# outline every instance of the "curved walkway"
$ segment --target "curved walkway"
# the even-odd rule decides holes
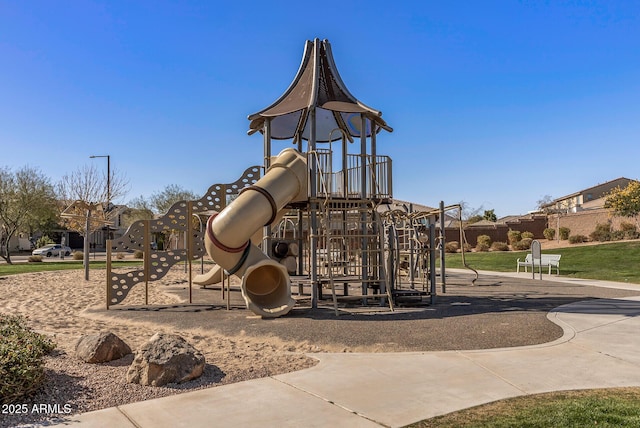
[[[564,305],[550,312],[548,318],[563,328],[563,337],[549,344],[487,350],[366,354],[311,354],[321,362],[315,367],[306,370],[167,397],[74,416],[66,424],[74,423],[84,426],[161,427],[188,426],[303,426],[396,427],[465,408],[510,397],[560,390],[631,386],[640,386],[640,297],[591,300]],[[639,285],[545,277],[551,280],[615,288],[638,289]]]

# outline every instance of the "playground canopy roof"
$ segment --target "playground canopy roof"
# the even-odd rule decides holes
[[[268,107],[249,116],[250,124],[248,133],[264,132],[265,120],[271,118],[271,138],[278,139],[301,138],[308,141],[310,137],[310,127],[309,112],[315,109],[316,115],[316,142],[326,142],[342,138],[340,132],[331,132],[337,128],[343,129],[349,140],[361,137],[362,120],[361,115],[367,117],[365,133],[366,138],[371,135],[371,122],[377,124],[376,133],[382,128],[392,133],[392,130],[381,117],[382,113],[367,106],[356,99],[348,90],[340,77],[336,67],[328,40],[316,39],[312,42],[307,40],[301,64],[293,81],[281,97]]]

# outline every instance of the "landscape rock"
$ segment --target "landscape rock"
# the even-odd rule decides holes
[[[205,365],[205,357],[183,338],[177,335],[157,333],[137,351],[133,361],[127,372],[127,382],[145,385],[160,386],[170,383],[180,383],[195,379],[202,375]]]
[[[103,333],[84,335],[77,342],[75,348],[75,356],[88,363],[101,363],[119,359],[133,352],[130,347],[116,335],[110,332],[103,332]]]

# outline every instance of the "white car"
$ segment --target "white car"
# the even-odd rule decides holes
[[[48,257],[55,256],[59,256],[61,251],[65,256],[69,256],[71,253],[71,248],[67,246],[63,246],[59,244],[50,244],[39,248],[32,251],[32,255],[39,255]]]

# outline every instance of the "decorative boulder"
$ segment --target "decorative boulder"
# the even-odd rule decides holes
[[[103,333],[84,335],[77,342],[75,348],[75,356],[88,363],[101,363],[119,359],[131,353],[131,348],[117,336],[110,332],[103,332]]]
[[[177,335],[157,333],[136,352],[134,359],[127,372],[127,381],[131,383],[138,383],[143,385],[160,386],[170,383],[181,383],[200,377],[204,371],[205,361],[204,356],[183,338]]]

